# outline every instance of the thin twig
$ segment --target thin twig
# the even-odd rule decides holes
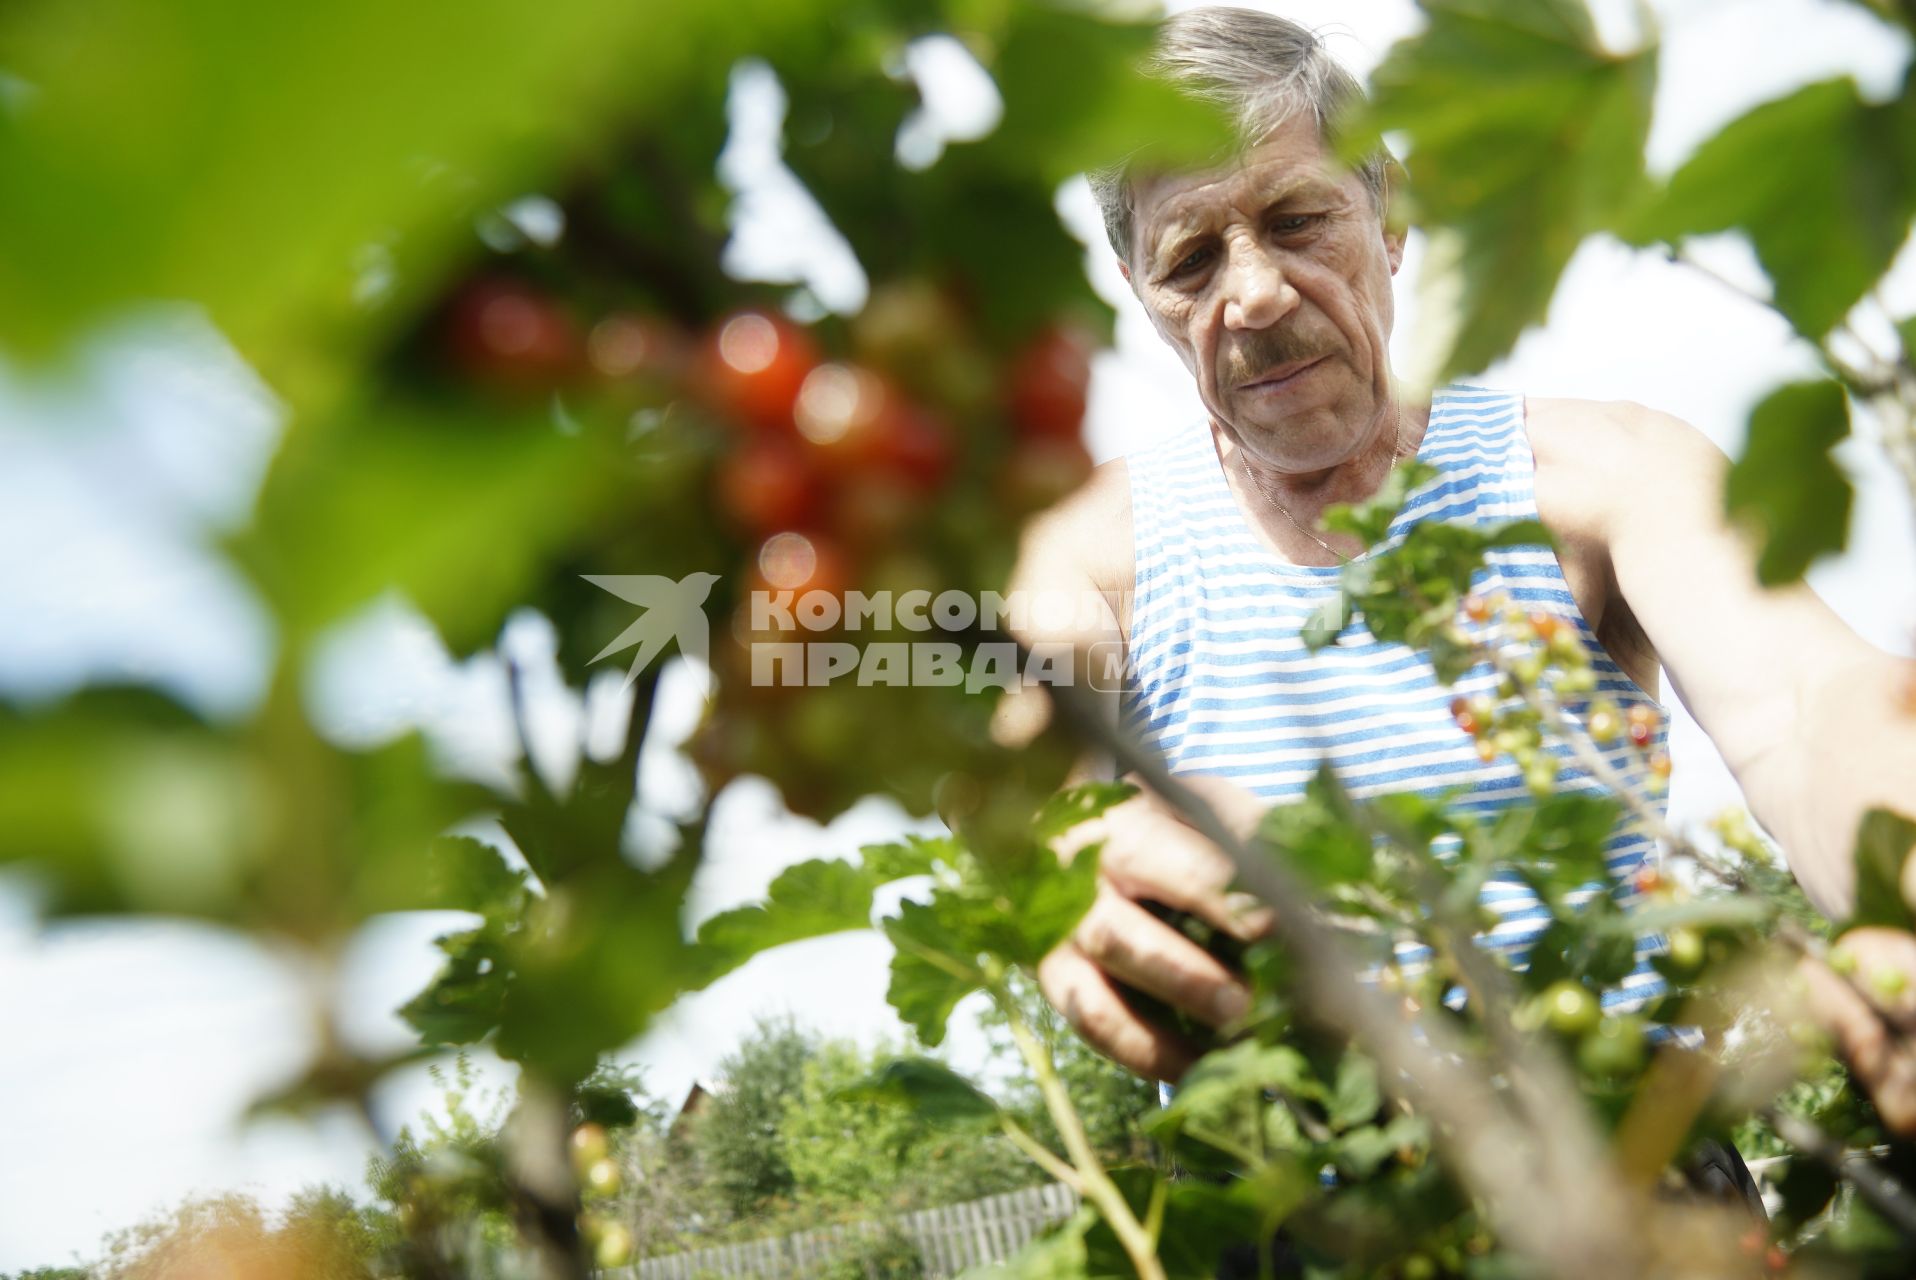
[[[1783,1139],[1821,1162],[1841,1179],[1852,1183],[1859,1195],[1907,1239],[1916,1241],[1916,1197],[1866,1155],[1849,1149],[1806,1120],[1771,1107],[1761,1113]]]

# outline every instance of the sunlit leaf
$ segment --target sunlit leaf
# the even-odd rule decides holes
[[[1745,448],[1730,469],[1723,490],[1727,515],[1760,532],[1763,542],[1756,569],[1760,583],[1773,587],[1798,580],[1818,556],[1840,552],[1845,544],[1853,487],[1829,453],[1850,432],[1846,398],[1840,385],[1827,381],[1789,384],[1771,393],[1752,411]]]
[[[1439,382],[1483,368],[1510,349],[1526,327],[1541,321],[1562,271],[1585,236],[1608,227],[1628,208],[1639,190],[1655,80],[1655,49],[1615,55],[1598,43],[1584,6],[1576,0],[1423,0],[1427,29],[1395,45],[1372,77],[1373,106],[1348,134],[1352,150],[1368,147],[1382,132],[1397,131],[1408,141],[1409,215],[1433,236],[1432,270],[1456,272],[1456,314],[1425,321],[1455,328],[1431,376]]]
[[[1855,908],[1849,926],[1880,925],[1908,930],[1916,927],[1916,919],[1903,891],[1903,869],[1916,841],[1916,822],[1898,813],[1882,808],[1869,809],[1858,828],[1853,855],[1856,874]]]
[[[1634,240],[1678,242],[1689,236],[1733,229],[1745,231],[1774,286],[1774,302],[1803,334],[1814,339],[1824,336],[1883,274],[1908,235],[1916,202],[1916,103],[1906,89],[1887,105],[1865,103],[1854,81],[1846,77],[1812,84],[1749,112],[1703,144],[1627,228]]]

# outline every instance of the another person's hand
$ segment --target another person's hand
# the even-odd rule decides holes
[[[1898,1135],[1916,1136],[1916,935],[1894,928],[1866,927],[1850,930],[1832,950],[1830,962],[1845,971],[1841,975],[1824,962],[1806,959],[1801,966],[1808,984],[1811,1015],[1833,1035],[1856,1080],[1869,1092],[1885,1125]]]
[[[1234,870],[1226,856],[1150,792],[1143,792],[1062,836],[1059,849],[1067,854],[1101,840],[1098,898],[1070,940],[1060,945],[1039,965],[1038,980],[1045,996],[1093,1047],[1142,1076],[1176,1081],[1197,1057],[1197,1049],[1173,1031],[1143,1018],[1125,1002],[1119,983],[1160,999],[1212,1027],[1228,1023],[1247,1012],[1251,993],[1241,978],[1188,938],[1138,904],[1149,900],[1189,913],[1239,939],[1249,941],[1270,929],[1271,912],[1246,896],[1229,892]],[[1232,828],[1249,835],[1267,806],[1250,792],[1223,779],[1195,776],[1182,779],[1213,805]]]

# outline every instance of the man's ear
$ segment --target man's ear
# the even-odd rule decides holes
[[[1400,227],[1387,227],[1384,232],[1384,239],[1391,273],[1394,277],[1401,267],[1405,253],[1406,233]]]
[[[1121,257],[1118,261],[1118,267],[1124,280],[1135,289],[1135,285],[1129,265]]]

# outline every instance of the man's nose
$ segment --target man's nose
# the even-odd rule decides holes
[[[1253,330],[1270,328],[1297,306],[1298,295],[1271,254],[1262,245],[1236,244],[1230,250],[1223,290],[1225,327],[1236,330]]]

